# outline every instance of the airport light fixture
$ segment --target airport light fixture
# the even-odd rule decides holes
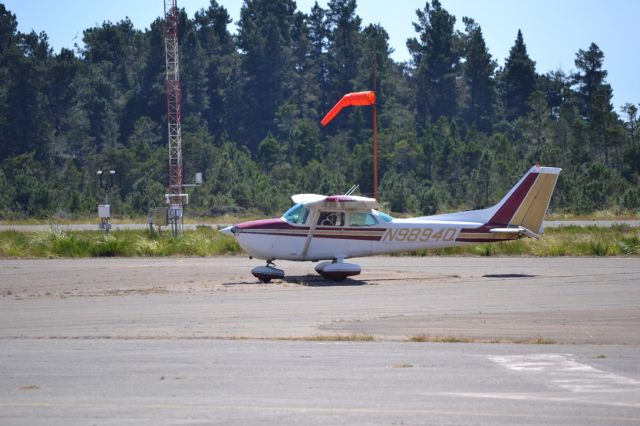
[[[115,170],[108,170],[108,178],[105,176],[107,172],[99,169],[96,173],[99,180],[99,185],[105,194],[104,204],[98,205],[98,215],[100,220],[99,227],[101,229],[108,233],[111,228],[111,206],[109,200],[109,193],[114,184]]]

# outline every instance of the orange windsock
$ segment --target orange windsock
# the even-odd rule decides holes
[[[375,91],[365,91],[363,92],[355,92],[344,95],[339,102],[335,104],[333,108],[329,111],[321,121],[322,126],[326,126],[332,119],[336,117],[343,108],[349,106],[366,106],[375,104]]]

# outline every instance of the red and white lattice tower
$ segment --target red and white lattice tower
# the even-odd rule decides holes
[[[181,97],[179,75],[178,14],[177,0],[164,0],[164,35],[166,59],[166,87],[169,157],[169,173],[168,202],[173,205],[178,204],[181,208],[183,204],[183,175],[181,129]]]

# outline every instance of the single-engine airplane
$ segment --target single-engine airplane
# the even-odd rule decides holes
[[[330,280],[340,281],[360,273],[362,267],[353,263],[346,263],[345,259],[412,250],[442,248],[473,244],[514,240],[526,237],[538,239],[543,230],[543,217],[548,208],[561,168],[533,166],[496,206],[485,209],[404,219],[397,219],[377,210],[379,205],[376,199],[350,195],[338,195],[298,194],[291,197],[295,204],[281,218],[251,221],[224,228],[221,232],[235,237],[240,245],[251,257],[266,260],[267,264],[253,269],[252,274],[262,282],[284,278],[284,271],[276,268],[273,262],[279,259],[286,260],[322,262],[314,266],[317,273]]]

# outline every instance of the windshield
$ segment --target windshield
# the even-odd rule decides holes
[[[385,213],[378,211],[376,211],[377,215],[382,218],[385,222],[392,222],[394,218],[391,216]]]
[[[295,224],[304,224],[306,221],[309,214],[309,209],[304,208],[302,204],[296,204],[287,211],[283,216],[284,220],[290,223]]]

